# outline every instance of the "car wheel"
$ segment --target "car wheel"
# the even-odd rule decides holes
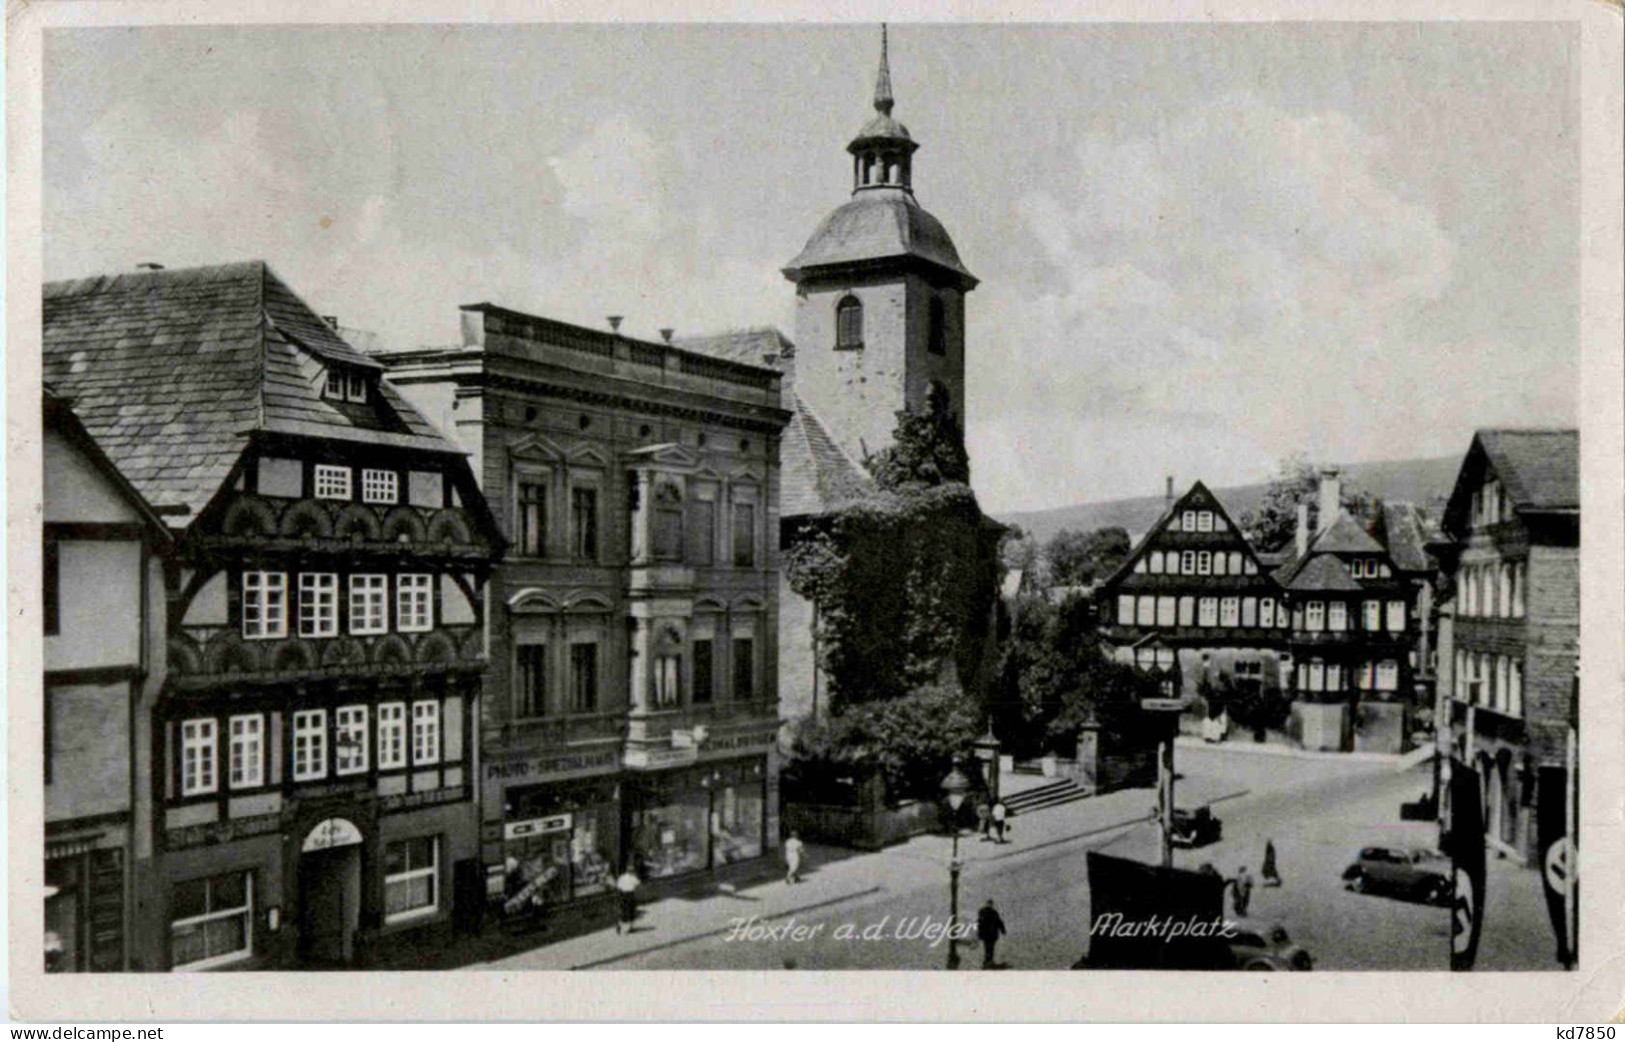
[[[1362,872],[1357,872],[1348,880],[1348,889],[1361,894],[1367,890],[1368,883],[1366,878]]]

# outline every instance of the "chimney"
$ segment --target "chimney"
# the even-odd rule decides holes
[[[1324,468],[1320,474],[1318,518],[1316,529],[1317,534],[1328,529],[1337,521],[1341,511],[1341,485],[1338,468]]]
[[[1297,505],[1297,520],[1295,533],[1296,543],[1296,554],[1300,558],[1306,553],[1309,539],[1308,503],[1300,501]]]
[[[607,321],[612,331],[618,333],[623,317],[620,315],[608,315]]]
[[[1173,475],[1167,475],[1165,481],[1165,509],[1169,508],[1173,505],[1174,499],[1174,479]]]
[[[339,329],[339,320],[337,315],[325,315],[321,317],[335,331]]]
[[[661,328],[659,332],[663,340],[667,345],[671,345],[674,332],[673,328],[668,327],[666,328]]]

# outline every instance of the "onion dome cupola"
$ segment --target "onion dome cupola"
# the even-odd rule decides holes
[[[895,101],[892,93],[887,37],[883,26],[881,55],[873,102],[875,113],[846,148],[852,157],[853,197],[825,218],[798,256],[782,270],[787,278],[798,283],[811,276],[905,262],[906,266],[928,268],[934,276],[965,291],[974,288],[979,280],[967,270],[943,224],[915,201],[912,178],[912,156],[919,147],[905,126],[892,116]]]

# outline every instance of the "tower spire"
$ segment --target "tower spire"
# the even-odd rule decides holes
[[[890,115],[894,105],[889,70],[887,30],[886,24],[882,22],[882,47],[874,97],[874,108],[884,115]]]

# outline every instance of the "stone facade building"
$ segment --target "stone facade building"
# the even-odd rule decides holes
[[[610,896],[614,875],[627,863],[655,881],[759,857],[777,845],[778,599],[776,556],[780,448],[788,415],[780,406],[780,375],[770,368],[479,304],[463,308],[461,344],[382,355],[397,386],[468,450],[510,550],[490,590],[491,665],[478,732],[482,758],[480,851],[493,904],[506,916],[522,917],[547,906]]]
[[[483,587],[502,544],[463,453],[443,438],[382,379],[379,364],[354,350],[261,262],[115,275],[47,284],[44,295],[44,378],[66,398],[123,478],[162,515],[175,544],[164,567],[166,675],[156,698],[133,719],[134,889],[139,895],[130,968],[147,970],[353,965],[377,948],[437,937],[478,910],[481,891],[474,792],[475,728],[485,664]]]
[[[1443,521],[1448,541],[1438,546],[1453,594],[1442,606],[1439,651],[1439,713],[1450,722],[1455,754],[1475,766],[1482,781],[1487,832],[1492,841],[1526,859],[1536,855],[1534,811],[1545,795],[1538,791],[1541,768],[1564,767],[1566,739],[1576,715],[1580,599],[1578,431],[1489,429],[1477,431],[1461,466]]]

